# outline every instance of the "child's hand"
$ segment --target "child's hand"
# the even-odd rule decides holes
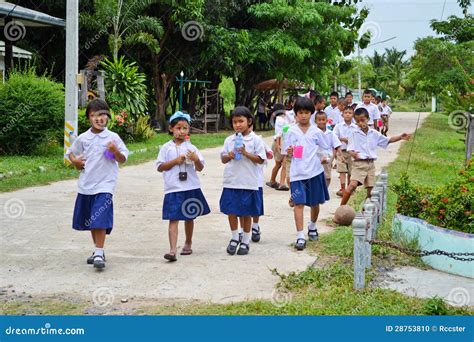
[[[402,140],[406,140],[406,141],[410,140],[411,136],[411,134],[403,133],[402,135],[401,133],[401,138]]]
[[[360,159],[359,158],[359,153],[355,151],[349,151],[349,154],[352,155],[350,156],[356,160]]]
[[[339,140],[344,143],[347,144],[348,144],[348,138],[340,138]]]
[[[187,155],[186,155],[188,159],[194,162],[197,162],[199,159],[196,153],[192,151],[188,151]]]
[[[339,158],[340,162],[345,163],[346,163],[346,160],[342,154],[339,156]]]
[[[73,163],[77,170],[83,170],[85,168],[85,164],[86,160],[84,159],[82,155],[77,157],[76,158]]]
[[[114,153],[114,154],[118,152],[118,150],[117,146],[115,142],[112,141],[108,143],[107,148],[110,152]]]
[[[329,162],[328,158],[327,157],[323,157],[321,160],[321,164],[328,164]]]
[[[290,157],[294,156],[293,155],[293,146],[290,146],[287,150],[287,155]]]
[[[228,154],[228,157],[231,159],[235,159],[235,153],[232,151],[231,150]]]
[[[181,165],[185,162],[186,158],[186,156],[185,155],[181,155],[175,159],[175,161],[177,165]]]
[[[247,153],[245,149],[245,145],[244,145],[236,150],[243,156],[247,156]]]

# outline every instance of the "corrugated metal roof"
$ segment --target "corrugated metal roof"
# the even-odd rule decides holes
[[[17,21],[20,21],[24,26],[29,27],[39,27],[56,26],[65,27],[66,21],[63,19],[51,16],[47,14],[13,4],[8,2],[4,2],[0,1],[0,25],[4,25],[4,20],[7,16]]]
[[[28,51],[22,49],[15,46],[12,47],[13,53],[13,57],[18,58],[20,58],[31,59],[32,53]],[[5,43],[2,41],[0,41],[0,56],[5,56]]]

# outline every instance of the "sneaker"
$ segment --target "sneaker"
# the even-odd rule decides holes
[[[92,265],[94,262],[94,253],[91,253],[93,254],[89,257],[88,256],[86,263]],[[105,262],[105,252],[103,256],[104,260]]]
[[[237,251],[237,247],[239,246],[240,242],[235,240],[230,240],[229,244],[227,248],[227,253],[231,255],[234,255]]]
[[[256,228],[252,228],[252,234],[251,238],[253,242],[259,242],[261,237],[261,234],[259,226]]]
[[[237,255],[247,255],[249,252],[249,245],[244,243],[241,243],[237,252]]]
[[[317,241],[319,237],[319,235],[317,229],[312,230],[308,229],[308,236],[310,241]]]
[[[94,257],[93,264],[95,269],[96,268],[101,269],[105,267],[105,260],[103,256],[97,255]]]

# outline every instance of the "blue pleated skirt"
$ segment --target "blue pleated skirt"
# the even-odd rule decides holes
[[[73,223],[72,225],[73,229],[82,231],[96,229],[106,229],[107,234],[111,233],[113,226],[113,200],[112,202],[113,195],[109,193],[98,193],[100,194],[90,195],[78,194],[76,199],[73,216]]]
[[[263,215],[263,189],[259,190],[233,189],[229,188],[223,188],[220,200],[220,211],[226,215],[249,216],[259,216]]]
[[[330,199],[328,190],[325,179],[324,172],[321,172],[320,174],[310,179],[291,182],[290,181],[291,197],[295,205],[315,206],[315,205],[322,204]]]
[[[201,189],[190,190],[170,193],[166,194],[163,203],[163,214],[162,216],[163,220],[180,221],[193,220],[199,216],[203,216],[210,213],[210,209]]]

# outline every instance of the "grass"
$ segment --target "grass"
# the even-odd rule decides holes
[[[0,174],[4,175],[0,182],[0,192],[4,192],[16,190],[28,187],[47,184],[51,182],[63,180],[77,177],[78,173],[74,168],[65,166],[62,161],[63,149],[58,146],[46,155],[40,156],[4,156],[0,157]],[[162,133],[145,142],[127,144],[128,149],[132,152],[125,166],[130,165],[134,165],[155,159],[157,156],[159,146],[167,142],[171,137],[167,134]],[[222,132],[220,133],[197,134],[192,136],[192,142],[200,149],[219,146],[223,144],[223,142],[230,132]]]
[[[394,103],[390,105],[393,111],[400,112],[427,112],[431,111],[431,103],[427,103],[424,107],[421,103],[412,101],[404,100],[396,100],[398,101],[394,101]]]

